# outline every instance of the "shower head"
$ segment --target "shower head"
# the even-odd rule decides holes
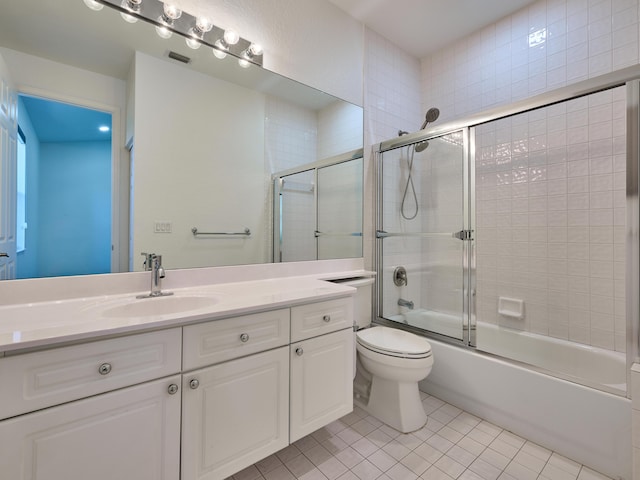
[[[425,119],[425,120],[420,129],[422,129],[426,128],[427,124],[431,123],[435,121],[436,121],[439,116],[440,112],[438,108],[431,108],[426,112]]]
[[[429,142],[425,140],[424,141],[417,143],[414,148],[415,152],[419,153],[420,152],[424,151],[429,146]]]

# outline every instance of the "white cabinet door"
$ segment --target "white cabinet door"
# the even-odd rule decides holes
[[[352,411],[353,407],[353,330],[349,328],[344,330],[302,341],[291,345],[290,410],[290,442],[295,441]]]
[[[288,394],[289,372],[289,347],[285,346],[271,351],[256,354],[195,371],[183,376],[182,457],[182,480],[222,480],[288,445]]]
[[[180,375],[175,376],[65,404],[0,422],[0,477],[13,480],[116,480],[179,480],[180,396]],[[169,394],[169,388],[172,384],[178,386],[177,393]]]

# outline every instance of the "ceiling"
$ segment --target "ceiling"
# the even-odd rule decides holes
[[[328,0],[418,59],[423,58],[433,52],[507,16],[536,1],[537,0]]]
[[[91,141],[111,141],[111,131],[105,132],[98,131],[100,126],[107,126],[111,129],[111,114],[101,112],[54,101],[40,99],[35,97],[24,96],[20,98],[27,111],[35,132],[40,142],[68,142]]]

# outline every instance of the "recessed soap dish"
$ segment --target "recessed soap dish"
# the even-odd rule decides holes
[[[499,297],[498,302],[498,313],[501,315],[513,318],[520,319],[524,318],[524,301],[521,299],[517,299],[505,297]]]

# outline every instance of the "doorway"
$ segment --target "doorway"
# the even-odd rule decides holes
[[[16,278],[30,278],[107,273],[111,272],[112,188],[112,161],[111,114],[34,96],[20,95],[18,101],[18,122],[24,143],[23,194],[17,198],[19,212],[24,212],[23,219],[17,222],[18,231],[22,230],[24,241],[17,255]]]

